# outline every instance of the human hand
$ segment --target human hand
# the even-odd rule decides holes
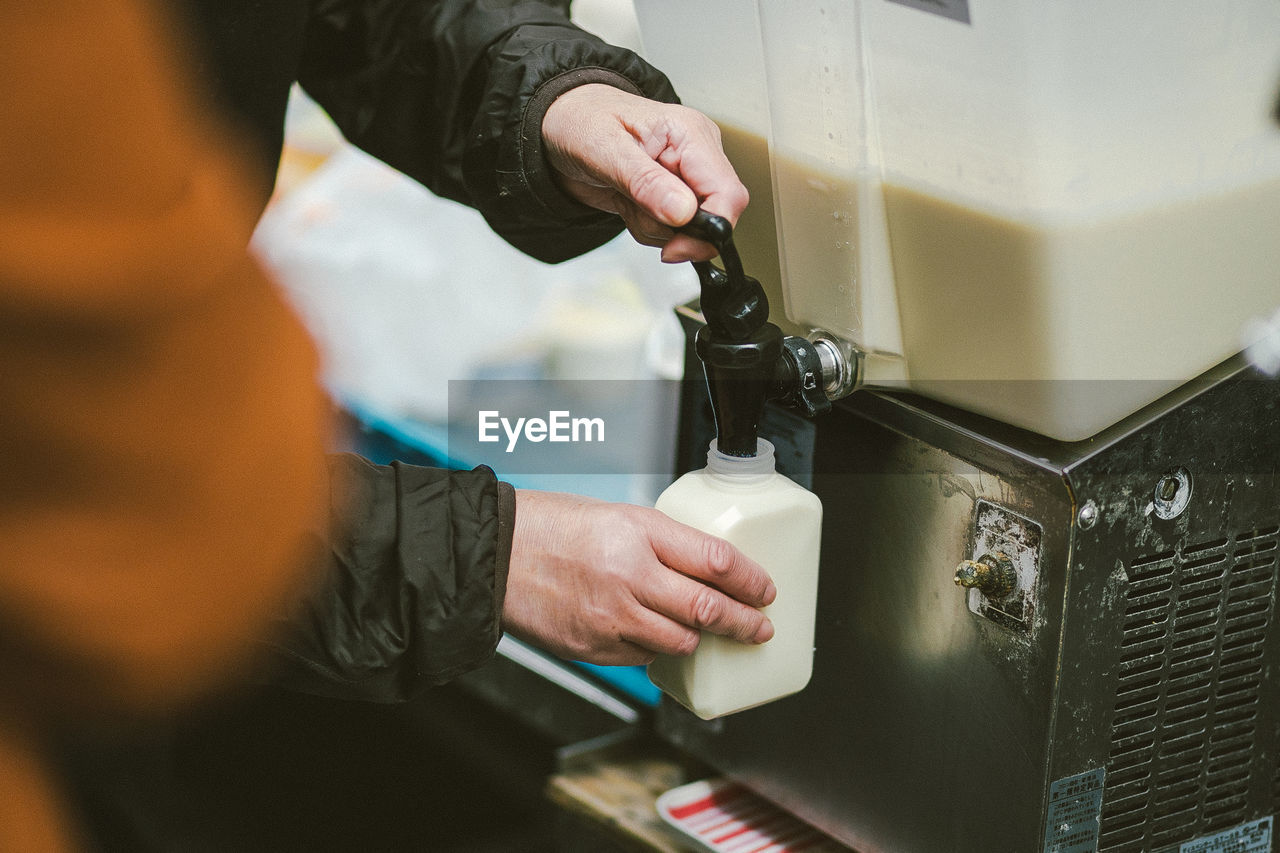
[[[674,521],[657,510],[560,493],[518,490],[515,529],[502,621],[504,630],[565,658],[607,665],[648,664],[658,653],[688,655],[698,646],[700,628],[748,643],[762,643],[773,637],[773,625],[757,608],[772,603],[777,591],[762,568],[727,542]]]
[[[686,224],[700,206],[735,223],[748,203],[748,193],[723,152],[719,129],[711,119],[690,108],[649,100],[603,83],[581,85],[560,95],[548,109],[541,124],[545,154],[565,192],[589,206],[619,214],[635,239],[644,245],[663,246],[662,261],[710,260],[717,253],[712,246],[687,235],[676,234],[672,227]]]

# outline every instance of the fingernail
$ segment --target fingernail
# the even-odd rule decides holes
[[[766,618],[757,631],[753,638],[753,642],[757,644],[765,643],[773,637],[775,633],[773,623]]]
[[[667,223],[672,224],[686,222],[693,214],[689,211],[690,201],[689,194],[673,189],[666,194],[660,204],[659,209]]]
[[[763,596],[763,603],[767,605],[772,603],[776,599],[777,590],[775,584],[771,581],[768,583]]]

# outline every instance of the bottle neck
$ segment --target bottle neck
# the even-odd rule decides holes
[[[764,482],[771,478],[775,472],[774,449],[771,443],[761,438],[757,438],[757,447],[755,456],[732,456],[719,451],[716,440],[711,441],[707,455],[707,470],[713,476],[725,482],[744,485]]]

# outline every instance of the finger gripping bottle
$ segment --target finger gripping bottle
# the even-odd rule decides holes
[[[704,631],[695,653],[686,657],[660,655],[647,669],[652,682],[703,720],[742,711],[800,691],[811,679],[822,507],[818,497],[775,471],[773,445],[759,438],[755,456],[734,456],[720,452],[714,440],[709,450],[707,467],[683,475],[660,496],[655,506],[673,519],[725,539],[764,567],[778,588],[775,601],[762,610],[774,624],[775,636],[765,644],[750,645]]]

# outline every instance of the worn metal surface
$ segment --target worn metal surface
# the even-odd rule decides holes
[[[1066,469],[1078,501],[1091,501],[1099,508],[1096,525],[1076,532],[1067,593],[1068,608],[1050,775],[1057,778],[1098,765],[1107,769],[1099,850],[1163,850],[1280,811],[1278,758],[1280,631],[1275,630],[1277,546],[1280,535],[1280,385],[1243,371]]]
[[[1038,794],[1047,760],[1062,596],[1045,593],[1063,581],[1071,500],[1061,477],[1026,459],[1004,454],[1002,469],[975,460],[973,439],[958,432],[947,446],[924,442],[901,429],[928,417],[894,400],[862,394],[817,427],[812,486],[824,502],[825,518],[814,675],[809,686],[797,696],[717,721],[703,722],[668,703],[661,707],[659,725],[667,737],[861,851],[1028,850],[1024,840],[1040,833]],[[975,512],[982,501],[1037,520],[1042,528],[1038,606],[1026,630],[1013,630],[969,611],[968,592],[953,584],[954,568],[963,559],[975,558]]]
[[[817,425],[808,469],[825,514],[814,676],[797,696],[708,723],[665,701],[657,718],[662,735],[863,852],[928,853],[945,850],[1023,853],[1044,849],[1049,787],[1079,774],[1105,775],[1100,826],[1101,850],[1157,850],[1280,811],[1280,774],[1277,770],[1279,631],[1274,629],[1277,530],[1280,526],[1280,384],[1256,380],[1235,362],[1197,380],[1095,439],[1069,444],[1054,442],[912,397],[860,392]],[[1019,577],[1028,584],[1024,625],[994,617],[952,582],[956,565],[987,546],[993,529],[980,523],[984,506],[1027,522],[1020,534]],[[1166,478],[1181,468],[1190,473],[1191,497],[1170,519],[1156,513],[1156,502],[1178,497]],[[682,435],[705,447],[705,411],[691,405]]]

